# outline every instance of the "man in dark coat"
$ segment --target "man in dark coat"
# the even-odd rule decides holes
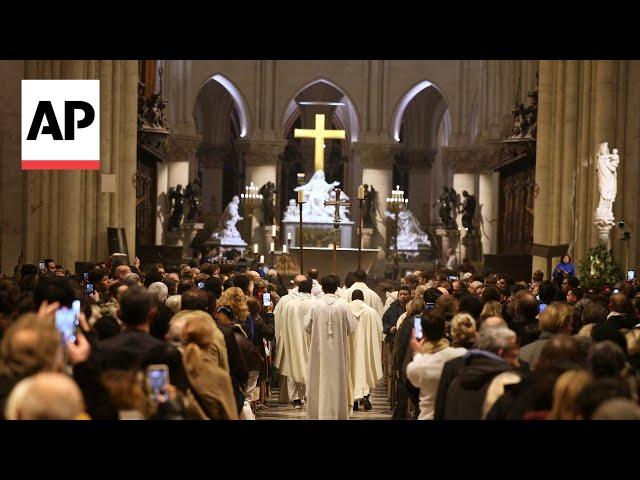
[[[477,343],[477,349],[469,350],[463,358],[464,365],[449,387],[445,403],[444,420],[482,420],[483,407],[487,391],[493,379],[500,374],[510,370],[514,371],[519,367],[518,358],[518,349],[515,332],[505,327],[494,327],[481,329]]]

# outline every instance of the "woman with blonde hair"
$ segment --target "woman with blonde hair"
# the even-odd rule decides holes
[[[217,366],[228,372],[229,372],[229,364],[228,355],[223,333],[217,326],[213,318],[206,312],[199,310],[186,310],[178,313],[172,317],[170,324],[170,332],[172,332],[171,326],[178,326],[184,323],[183,329],[176,328],[181,334],[189,320],[196,319],[204,319],[212,325],[213,333],[213,340],[208,350]]]
[[[576,403],[576,399],[585,386],[592,381],[592,374],[585,370],[569,370],[559,376],[555,384],[553,392],[553,403],[551,411],[547,419],[550,420],[577,420],[579,416],[579,412]]]
[[[182,356],[190,387],[188,395],[189,403],[187,411],[189,418],[219,420],[234,420],[239,419],[230,375],[219,367],[209,352],[214,340],[214,326],[212,321],[202,316],[194,316],[187,321],[182,332]]]
[[[476,323],[473,317],[467,313],[459,313],[452,318],[451,325],[451,347],[460,347],[468,349],[472,349],[476,341],[477,331]]]
[[[249,310],[244,292],[239,287],[230,287],[224,291],[216,303],[217,308],[224,306],[229,308],[233,314],[233,320],[237,323],[244,322],[249,315]]]
[[[498,317],[503,318],[502,311],[502,306],[499,301],[493,300],[486,302],[482,310],[481,315],[481,322],[485,320],[490,317]]]

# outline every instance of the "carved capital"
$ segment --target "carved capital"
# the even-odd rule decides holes
[[[359,153],[363,168],[384,169],[392,170],[394,156],[402,151],[402,145],[389,143],[366,143],[354,142],[352,145],[352,152]]]
[[[287,142],[286,140],[244,140],[237,143],[238,148],[245,156],[247,166],[273,165],[277,161],[277,157],[283,152]]]
[[[201,142],[201,137],[197,136],[192,136],[172,134],[169,138],[166,149],[166,157],[168,161],[190,161],[196,153]]]
[[[223,168],[224,163],[231,153],[231,147],[228,145],[219,145],[204,143],[199,146],[197,154],[199,159],[199,164],[201,168],[210,169]]]
[[[454,173],[475,173],[490,170],[493,165],[497,163],[498,155],[498,150],[493,146],[482,145],[484,146],[456,147],[447,147],[443,149],[444,158],[451,164]]]

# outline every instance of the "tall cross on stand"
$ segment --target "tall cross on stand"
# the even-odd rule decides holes
[[[336,272],[336,264],[337,242],[337,233],[338,233],[341,221],[340,216],[340,207],[343,206],[347,207],[351,207],[351,202],[347,201],[341,201],[340,199],[341,189],[337,187],[334,188],[335,196],[335,201],[325,201],[324,204],[326,206],[335,206],[334,221],[333,228],[334,226],[334,241],[333,246],[332,269],[332,273],[335,274]]]
[[[294,129],[294,138],[311,138],[315,139],[314,166],[314,171],[323,170],[324,168],[324,147],[325,149],[324,139],[345,139],[345,130],[325,130],[325,114],[315,114],[315,129]]]

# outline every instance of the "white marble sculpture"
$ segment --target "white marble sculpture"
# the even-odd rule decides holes
[[[609,238],[609,233],[614,223],[613,206],[617,192],[617,171],[620,161],[617,149],[613,149],[613,153],[609,153],[608,142],[603,142],[600,146],[596,161],[596,167],[598,176],[599,201],[594,218],[594,223],[597,227],[599,231],[599,236],[602,241],[607,242]]]
[[[415,251],[417,253],[420,245],[430,246],[428,235],[421,229],[417,220],[411,211],[407,209],[401,211],[398,215],[398,251]],[[395,214],[386,211],[385,214],[395,220]]]
[[[238,196],[234,196],[224,211],[217,228],[212,235],[212,238],[219,239],[221,245],[240,246],[246,246],[247,244],[243,240],[236,226],[237,222],[244,219],[239,214],[239,208],[240,200]]]
[[[325,207],[324,202],[326,201],[335,200],[334,188],[340,184],[336,181],[330,183],[326,183],[324,171],[318,169],[312,177],[309,182],[294,189],[295,193],[301,189],[304,193],[303,218],[303,222],[316,223],[333,223],[335,207]],[[293,208],[296,200],[290,200],[290,204],[285,211],[283,221],[286,222],[297,222],[299,219],[299,213],[297,207]],[[347,207],[340,207],[340,213],[341,219],[349,221]],[[348,200],[342,192],[340,200]]]

